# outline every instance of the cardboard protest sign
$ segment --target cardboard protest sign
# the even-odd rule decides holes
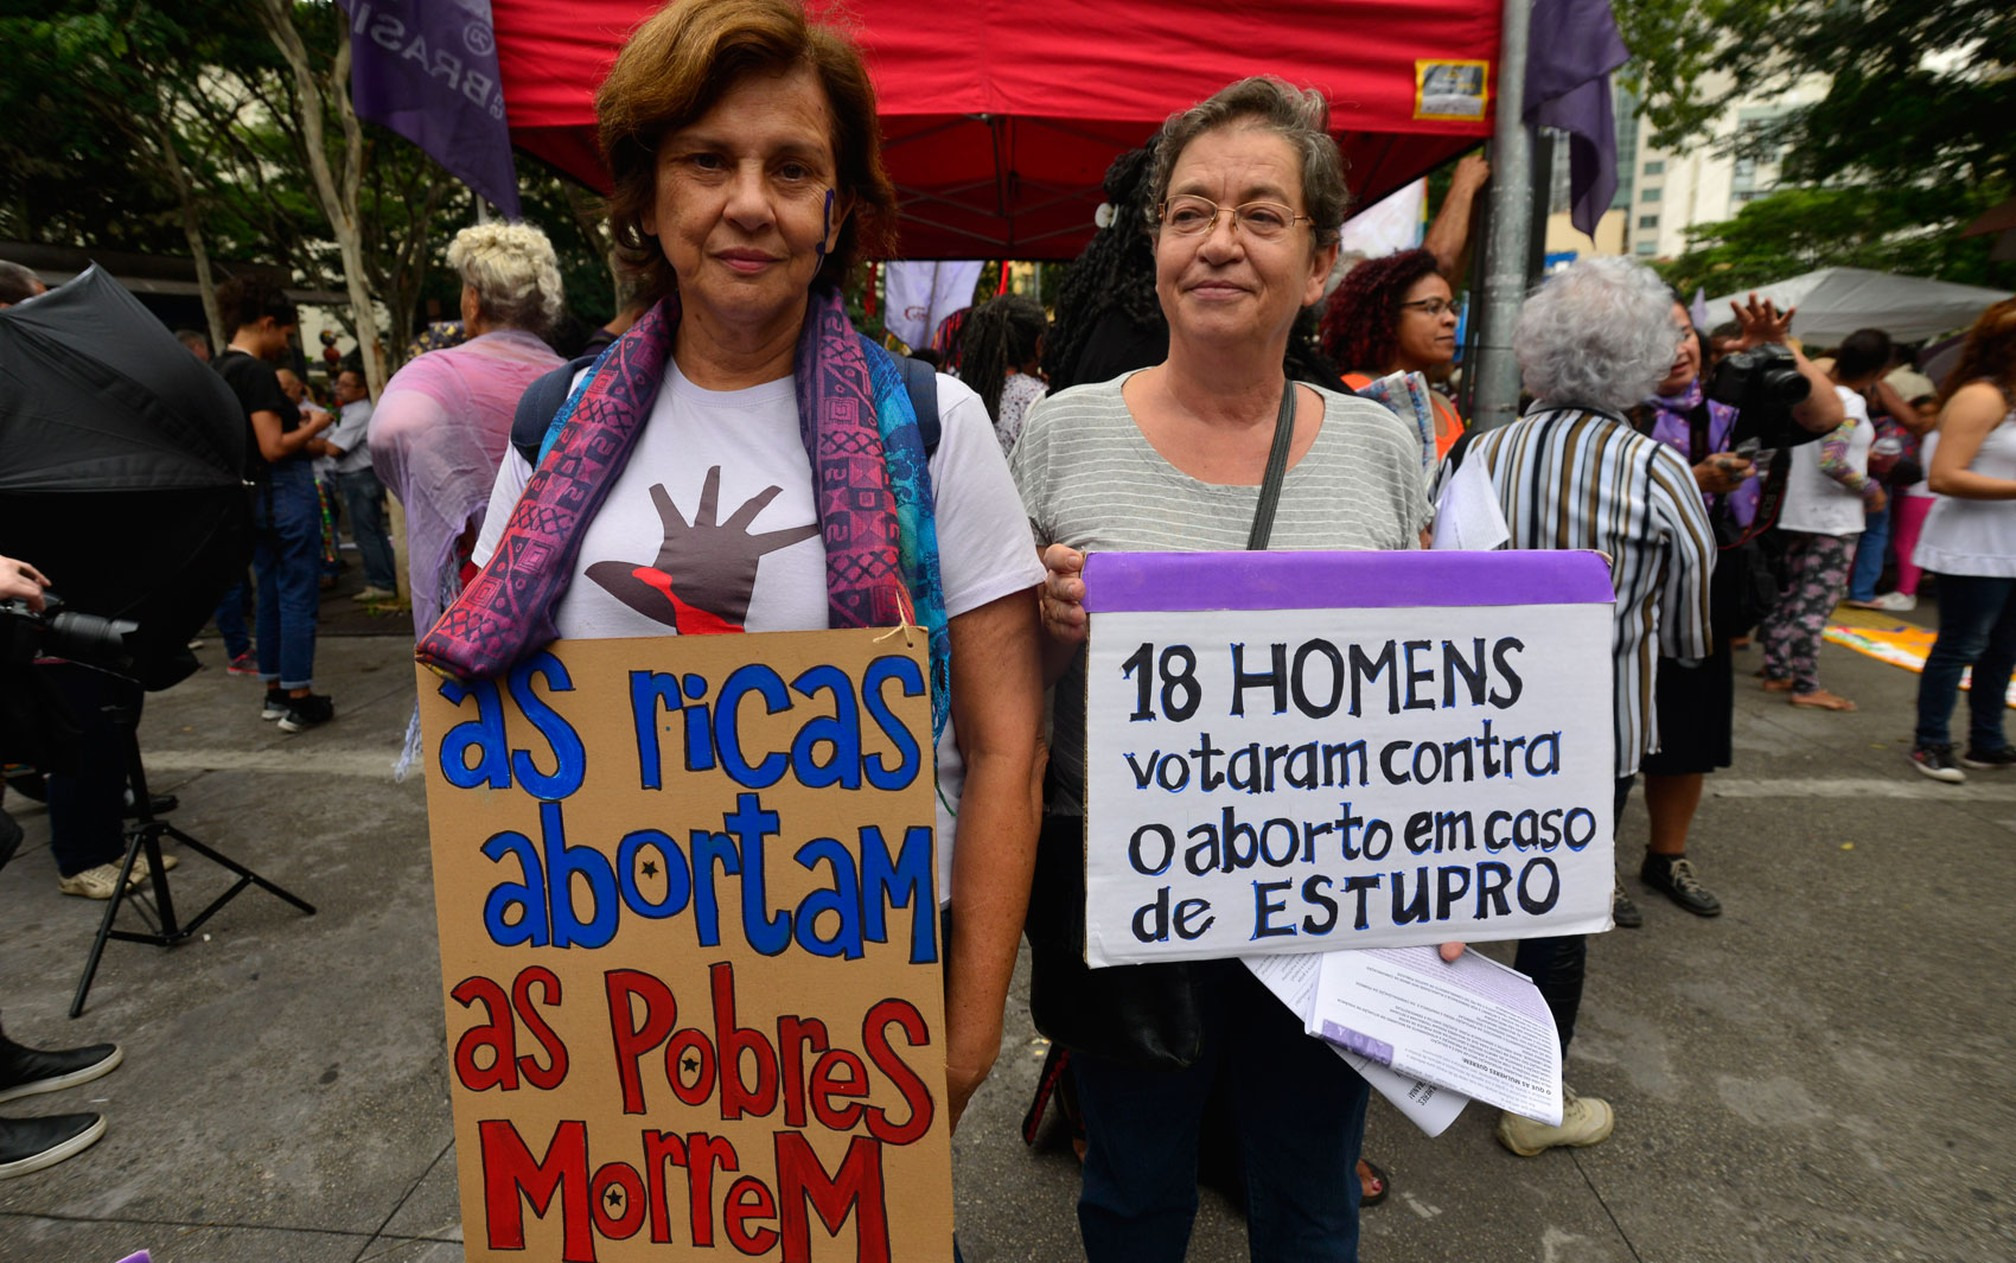
[[[466,1257],[604,1263],[643,1259],[909,1260],[950,1258],[952,1221],[934,846],[934,773],[924,640],[868,630],[558,642],[499,680],[466,685],[418,672]]]
[[[1613,743],[1610,645],[1613,598],[1607,564],[1594,553],[1249,552],[1198,554],[1098,554],[1087,559],[1087,961],[1091,966],[1587,932],[1608,929],[1612,887]]]

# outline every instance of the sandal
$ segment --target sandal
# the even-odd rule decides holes
[[[1791,691],[1794,687],[1794,681],[1788,678],[1765,677],[1762,682],[1761,688],[1766,692],[1781,693]]]
[[[1379,1166],[1361,1157],[1357,1165],[1356,1173],[1361,1185],[1361,1208],[1374,1206],[1384,1201],[1390,1193],[1391,1182],[1386,1172]]]
[[[1857,710],[1856,703],[1849,699],[1844,698],[1822,689],[1818,689],[1807,693],[1791,693],[1789,700],[1792,705],[1845,713]]]

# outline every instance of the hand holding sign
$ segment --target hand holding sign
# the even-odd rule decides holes
[[[1091,557],[1087,714],[1087,961],[1091,966],[1406,944],[1588,932],[1608,927],[1613,765],[1608,675],[1585,666],[1608,658],[1612,600],[1607,569],[1594,554],[1355,553],[1107,554]]]
[[[1041,608],[1044,631],[1050,641],[1074,648],[1086,640],[1089,624],[1084,607],[1085,587],[1082,576],[1086,558],[1084,553],[1061,544],[1053,544],[1043,550],[1042,557],[1047,573],[1042,589]]]

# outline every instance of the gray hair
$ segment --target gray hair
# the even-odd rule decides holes
[[[11,261],[0,260],[0,305],[9,305],[24,301],[43,292],[44,288],[39,278],[32,270]]]
[[[476,293],[479,310],[486,319],[500,326],[522,329],[543,337],[557,322],[562,312],[563,292],[556,253],[544,233],[529,224],[485,223],[464,228],[452,239],[446,261]]]
[[[1152,230],[1156,209],[1165,198],[1175,164],[1188,143],[1207,132],[1241,122],[1282,137],[1297,154],[1302,178],[1304,211],[1312,217],[1315,243],[1320,249],[1337,241],[1350,200],[1343,158],[1328,130],[1329,104],[1321,92],[1313,89],[1302,91],[1275,76],[1254,76],[1232,83],[1204,101],[1169,116],[1158,135],[1147,210]]]
[[[1621,411],[1647,399],[1672,367],[1679,339],[1673,320],[1671,291],[1650,268],[1624,257],[1581,259],[1542,284],[1524,303],[1514,334],[1514,348],[1527,392],[1553,405],[1590,407]]]

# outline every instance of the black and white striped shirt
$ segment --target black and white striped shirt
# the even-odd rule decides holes
[[[1658,748],[1654,685],[1658,657],[1697,658],[1709,653],[1708,586],[1716,551],[1713,532],[1690,467],[1672,448],[1638,434],[1622,417],[1595,411],[1537,405],[1517,422],[1475,436],[1462,459],[1483,462],[1495,489],[1516,549],[1595,549],[1610,557],[1616,595],[1613,648],[1616,775],[1635,774],[1641,756]]]

